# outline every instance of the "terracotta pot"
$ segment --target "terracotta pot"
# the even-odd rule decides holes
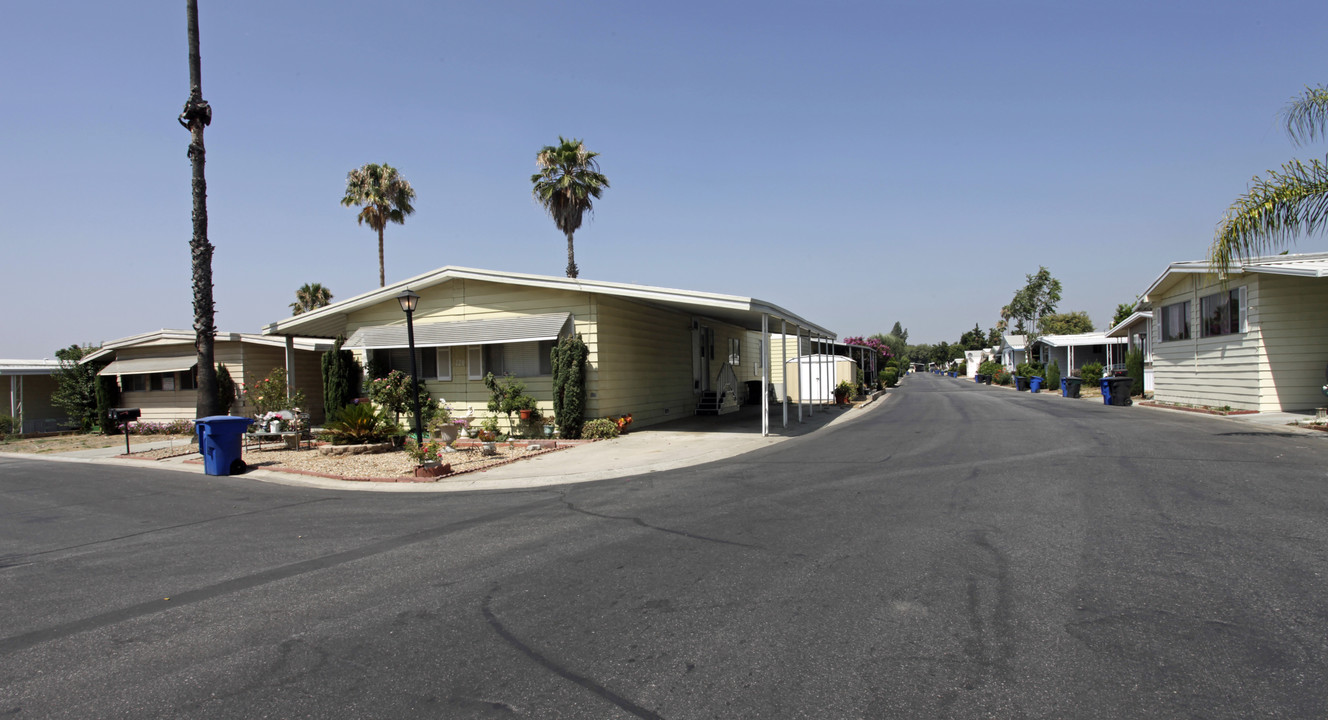
[[[444,463],[428,463],[427,465],[414,467],[414,477],[437,477],[451,472],[451,468],[450,464]]]
[[[521,420],[525,421],[530,420],[532,413],[531,409],[521,409],[519,412]]]

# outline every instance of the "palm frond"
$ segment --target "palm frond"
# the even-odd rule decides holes
[[[1323,86],[1311,87],[1307,86],[1303,94],[1292,99],[1282,111],[1282,117],[1288,134],[1294,143],[1301,145],[1315,140],[1321,137],[1328,138],[1328,87]]]
[[[1297,236],[1319,233],[1328,227],[1328,165],[1315,159],[1305,163],[1295,160],[1283,165],[1281,171],[1269,171],[1266,176],[1253,178],[1248,193],[1234,201],[1219,226],[1208,257],[1214,266],[1225,271],[1236,259],[1257,256],[1292,243]]]

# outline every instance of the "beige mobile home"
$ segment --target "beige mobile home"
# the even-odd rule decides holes
[[[552,415],[552,380],[548,354],[553,344],[570,333],[579,333],[589,348],[587,418],[632,415],[636,427],[698,414],[698,410],[731,407],[745,398],[744,383],[762,379],[761,332],[781,324],[833,340],[834,334],[771,303],[749,298],[646,286],[454,267],[446,267],[300,315],[271,323],[262,330],[266,336],[294,335],[333,338],[342,334],[363,363],[410,372],[406,317],[396,297],[408,289],[420,296],[413,316],[417,366],[432,396],[446,400],[455,412],[484,417],[489,394],[482,381],[487,372],[521,378],[545,415]]]
[[[160,330],[107,342],[98,350],[84,357],[81,362],[110,361],[98,374],[117,377],[120,393],[119,406],[140,408],[142,421],[163,422],[195,419],[197,400],[195,335],[192,331]],[[225,366],[237,386],[237,400],[230,410],[233,415],[247,416],[256,412],[244,391],[276,368],[285,368],[291,385],[305,394],[307,407],[302,408],[314,423],[323,422],[321,355],[333,345],[327,341],[292,337],[289,354],[284,339],[251,334],[218,332],[214,338],[214,359]]]
[[[1221,276],[1205,261],[1172,263],[1145,292],[1143,299],[1152,306],[1149,334],[1152,352],[1154,393],[1157,401],[1264,411],[1306,410],[1324,405],[1325,370],[1328,365],[1328,253],[1260,257],[1234,263],[1228,275]]]

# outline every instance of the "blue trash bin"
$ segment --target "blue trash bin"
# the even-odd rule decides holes
[[[1067,382],[1066,378],[1062,378],[1060,382],[1060,388],[1062,397],[1068,397]]]
[[[203,456],[205,473],[209,475],[222,476],[244,473],[248,468],[242,459],[241,446],[242,437],[249,425],[255,422],[252,418],[230,416],[211,416],[195,420],[196,432],[198,436],[200,452]]]
[[[1045,378],[1034,376],[1029,379],[1030,387],[1030,392],[1034,393],[1038,393]]]
[[[1101,395],[1102,394],[1104,405],[1112,405],[1110,390],[1110,384],[1107,378],[1105,377],[1100,380]]]

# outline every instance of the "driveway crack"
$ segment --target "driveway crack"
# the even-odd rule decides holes
[[[641,527],[662,532],[678,535],[690,539],[760,550],[760,546],[752,544],[695,534],[680,530],[663,527],[650,524],[635,516],[618,516],[598,513],[578,507],[564,497],[559,500],[571,511],[603,519],[631,522]]]

